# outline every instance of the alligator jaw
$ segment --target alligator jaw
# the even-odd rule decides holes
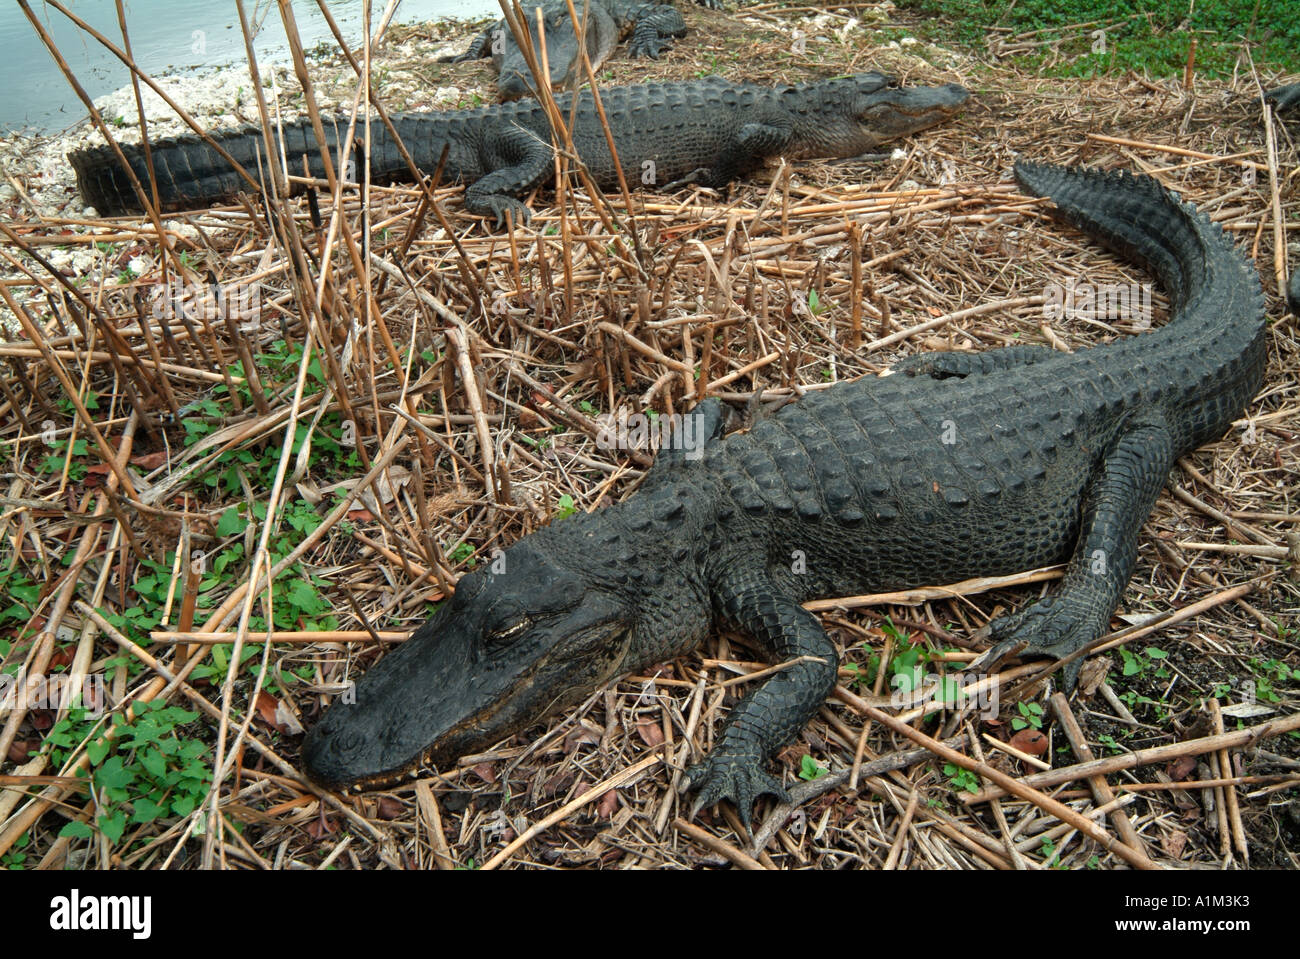
[[[400,647],[389,654],[359,680],[352,695],[341,696],[305,738],[301,752],[307,777],[323,787],[340,790],[391,786],[425,765],[441,766],[493,744],[549,714],[579,701],[624,670],[633,625],[622,604],[605,592],[588,588],[572,573],[548,566],[537,551],[516,546],[506,553],[510,575],[468,574],[453,600]]]
[[[950,83],[939,87],[894,87],[861,95],[855,104],[855,114],[858,122],[875,141],[871,146],[926,129],[950,118],[964,106],[970,97],[969,91],[959,85]]]

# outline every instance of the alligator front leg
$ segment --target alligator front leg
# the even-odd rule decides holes
[[[1086,491],[1080,536],[1059,589],[1019,611],[993,620],[988,628],[995,645],[972,666],[988,665],[1008,655],[1063,658],[1105,633],[1135,564],[1139,531],[1152,509],[1174,461],[1173,442],[1162,421],[1152,418],[1132,422],[1113,444],[1096,477]],[[1074,689],[1082,660],[1075,660],[1065,667],[1066,690]]]
[[[496,24],[483,30],[480,34],[476,35],[465,52],[459,55],[440,57],[436,62],[443,62],[460,63],[489,57],[492,52],[493,39],[501,36],[501,31],[505,29],[503,20]]]
[[[505,125],[494,134],[494,149],[484,166],[493,171],[469,185],[465,193],[464,206],[470,213],[496,217],[498,229],[504,226],[507,211],[514,215],[516,222],[529,223],[532,213],[518,197],[542,184],[551,173],[554,156],[552,145],[530,130],[514,125]]]
[[[631,58],[646,57],[656,60],[662,52],[672,49],[671,37],[683,37],[686,32],[686,24],[680,12],[670,4],[646,3],[631,14],[637,19],[628,45],[628,53]]]
[[[781,592],[765,577],[725,586],[720,603],[726,618],[753,636],[780,661],[809,657],[777,673],[743,699],[730,714],[721,740],[704,760],[687,771],[687,789],[700,789],[691,814],[726,799],[734,803],[747,830],[750,826],[752,804],[763,793],[787,799],[784,787],[764,769],[767,760],[776,749],[793,740],[814,714],[834,685],[838,662],[837,651],[814,616]]]

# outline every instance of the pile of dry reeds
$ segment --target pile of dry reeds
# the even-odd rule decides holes
[[[507,233],[460,211],[459,188],[273,180],[267,196],[177,216],[94,220],[17,218],[0,224],[1,296],[18,327],[0,327],[1,440],[8,462],[0,514],[2,570],[39,586],[30,623],[5,623],[4,663],[31,684],[52,671],[107,676],[106,706],[124,716],[166,699],[202,714],[189,730],[218,772],[208,800],[187,815],[130,825],[118,843],[59,836],[70,819],[94,824],[104,801],[83,775],[114,729],[99,726],[57,766],[43,736],[66,710],[0,706],[0,858],[25,845],[28,865],[315,867],[510,865],[989,868],[1206,862],[1296,865],[1297,749],[1297,682],[1277,678],[1253,711],[1219,709],[1264,677],[1256,663],[1297,663],[1295,553],[1299,351],[1293,317],[1270,324],[1268,385],[1233,435],[1181,462],[1146,529],[1121,628],[1088,663],[1079,697],[1054,696],[1042,665],[1013,666],[969,689],[964,708],[900,708],[879,665],[919,643],[931,670],[954,673],[976,656],[965,637],[1059,571],[812,604],[843,652],[842,683],[800,740],[775,760],[799,805],[761,809],[752,843],[727,806],[688,822],[680,771],[712,745],[731,701],[768,668],[745,637],[723,635],[697,654],[626,679],[545,726],[401,789],[341,801],[304,783],[295,768],[299,732],[340,688],[421,620],[467,568],[568,509],[592,510],[632,493],[653,452],[601,449],[599,415],[683,409],[705,397],[784,399],[876,372],[910,351],[1041,343],[1069,351],[1141,329],[1123,321],[1046,319],[1043,308],[1049,283],[1136,283],[1148,279],[1048,220],[1005,177],[1013,155],[1143,170],[1179,190],[1241,239],[1275,294],[1297,205],[1295,145],[1258,108],[1252,81],[1221,90],[1125,76],[1065,85],[974,62],[923,82],[963,81],[978,93],[964,119],[901,144],[901,159],[781,165],[723,195],[703,190],[601,197],[567,171],[555,192],[533,197],[533,224]],[[308,575],[321,583],[339,630],[254,628],[282,617],[288,593]],[[97,276],[72,278],[49,261],[50,250],[71,244],[111,251]],[[146,643],[123,625],[145,574],[165,598]],[[286,24],[310,116],[319,121],[292,21]],[[243,558],[214,580],[212,558],[242,543]],[[1118,647],[1146,657],[1138,673],[1122,676]],[[366,74],[371,49],[346,53]],[[954,789],[965,768],[979,794]],[[866,51],[831,68],[863,68]],[[999,718],[980,715],[996,690]],[[231,533],[230,512],[253,521]]]

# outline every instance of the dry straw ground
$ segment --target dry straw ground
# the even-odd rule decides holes
[[[4,212],[0,295],[19,326],[0,345],[3,569],[40,585],[34,620],[7,624],[5,666],[107,676],[109,705],[121,712],[164,698],[202,714],[183,731],[225,766],[211,800],[187,814],[129,823],[118,842],[59,835],[71,818],[98,824],[113,796],[77,777],[105,754],[101,728],[56,765],[44,742],[54,711],[0,707],[0,856],[32,866],[304,868],[507,866],[826,868],[1297,867],[1300,850],[1297,719],[1296,549],[1300,342],[1279,296],[1287,230],[1297,228],[1299,156],[1292,135],[1264,112],[1249,70],[1227,83],[1120,77],[1064,82],[1023,75],[1000,59],[880,41],[899,16],[872,3],[854,10],[866,22],[837,37],[847,17],[767,4],[746,8],[747,19],[691,8],[691,33],[659,64],[613,61],[601,82],[709,72],[768,83],[885,66],[915,83],[964,82],[976,95],[961,119],[900,143],[893,158],[774,166],[728,191],[593,197],[576,178],[533,198],[533,226],[507,234],[461,211],[459,187],[371,186],[366,207],[355,185],[272,202],[269,218],[255,199],[163,219],[85,220],[78,207],[40,217],[24,195],[40,185],[11,170],[17,192]],[[467,567],[568,509],[593,510],[631,494],[649,457],[598,448],[596,413],[682,410],[702,396],[785,398],[879,371],[909,352],[1038,343],[1069,351],[1138,331],[1133,321],[1043,317],[1050,283],[1146,283],[1151,279],[1049,220],[1008,181],[1014,155],[1147,172],[1211,213],[1258,263],[1269,294],[1268,383],[1229,436],[1180,462],[1142,534],[1139,561],[1110,645],[1087,660],[1082,691],[1067,701],[1037,665],[1003,670],[996,721],[972,702],[925,717],[890,706],[887,664],[917,642],[934,670],[956,671],[974,656],[967,637],[991,617],[1038,594],[1056,573],[816,604],[843,655],[842,686],[775,766],[800,800],[796,809],[760,807],[752,843],[726,807],[690,820],[676,789],[683,765],[710,748],[731,703],[764,665],[743,636],[720,635],[696,653],[623,680],[563,716],[402,788],[343,800],[319,793],[297,776],[298,728],[444,595]],[[233,533],[221,521],[249,505],[314,511],[313,530],[270,572],[279,611],[304,571],[316,577],[342,632],[285,632],[268,648],[247,618],[265,613],[267,543],[260,521]],[[416,52],[442,42],[443,27],[405,27],[375,52],[378,68],[408,84],[489,85],[485,65],[432,66]],[[257,285],[261,307],[246,317],[151,320],[151,293],[170,276],[207,284],[208,273],[229,296]],[[162,626],[137,645],[109,620],[143,604],[133,583],[161,567]],[[282,452],[287,430],[334,451],[344,418],[355,424],[354,473]],[[245,546],[213,589],[189,561]],[[85,440],[85,453],[46,473],[50,419],[56,441]],[[322,358],[315,374],[267,361],[307,342]],[[216,641],[255,650],[240,670],[211,668]],[[53,250],[104,250],[96,270],[54,266]],[[221,405],[200,443],[184,441],[204,399]],[[953,787],[961,766],[977,768],[978,797]],[[202,478],[241,457],[229,488]],[[1012,721],[1028,714],[1044,728],[1016,739]],[[792,49],[794,28],[811,37],[804,53]],[[326,487],[349,479],[342,503]]]

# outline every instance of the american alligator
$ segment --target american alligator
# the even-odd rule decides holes
[[[593,71],[601,66],[622,39],[630,37],[628,55],[656,59],[672,46],[670,38],[684,36],[687,27],[681,13],[671,2],[647,2],[643,0],[590,0],[583,43]],[[552,90],[569,90],[581,85],[585,74],[579,55],[578,36],[566,0],[547,0],[542,4],[521,3],[532,45],[542,60],[535,9],[540,8],[544,19],[546,63]],[[465,53],[444,59],[440,62],[460,62],[490,57],[498,73],[499,99],[507,101],[530,95],[534,79],[516,40],[504,18],[475,37]],[[573,0],[581,25],[584,6],[582,0]],[[701,5],[720,9],[719,0],[697,0]]]
[[[718,188],[760,166],[769,158],[852,157],[881,143],[931,126],[953,115],[970,96],[962,86],[902,87],[878,72],[799,85],[772,87],[732,83],[717,76],[688,82],[610,87],[600,94],[627,183],[662,186],[691,181]],[[507,211],[526,221],[531,213],[518,198],[553,179],[554,169],[551,125],[540,104],[530,100],[465,110],[399,114],[392,122],[420,169],[432,173],[446,147],[445,180],[466,182],[465,209],[504,222]],[[161,203],[165,209],[190,207],[235,194],[246,185],[229,163],[205,141],[190,135],[151,144]],[[102,213],[117,213],[138,206],[128,179],[111,149],[104,145],[69,155],[84,199]],[[598,186],[616,189],[619,176],[589,90],[556,97],[567,123],[572,97],[580,98],[572,133],[573,143]],[[303,120],[283,125],[283,148],[292,171],[301,172],[301,156],[309,157],[313,177],[326,175],[310,122]],[[384,126],[374,124],[369,162],[373,182],[407,178],[410,172]],[[213,137],[246,170],[257,172],[263,143],[260,128],[247,127]],[[122,149],[141,184],[149,184],[143,149],[129,145]],[[327,144],[333,152],[346,122],[325,124]]]
[[[1273,106],[1279,116],[1292,118],[1300,122],[1300,82],[1276,88],[1265,94],[1265,100]],[[1287,290],[1287,303],[1290,310],[1295,316],[1300,316],[1300,266],[1292,270]]]
[[[1265,95],[1265,100],[1274,106],[1280,115],[1295,112],[1300,112],[1300,82],[1279,87],[1269,91]]]
[[[1138,535],[1176,458],[1224,434],[1261,385],[1265,355],[1263,297],[1255,268],[1214,223],[1147,178],[1019,162],[1014,172],[1028,192],[1050,197],[1067,221],[1153,271],[1169,293],[1173,320],[1154,332],[1067,354],[1044,347],[1017,346],[980,353],[924,353],[898,365],[899,375],[861,379],[806,396],[738,432],[722,437],[720,404],[711,398],[696,408],[697,428],[658,456],[636,493],[598,512],[565,518],[518,540],[488,568],[467,572],[450,600],[406,642],[362,675],[348,700],[334,703],[303,741],[306,774],[323,786],[364,788],[394,783],[426,764],[442,768],[584,698],[617,676],[688,652],[720,624],[746,632],[787,668],[770,677],[733,709],[721,740],[687,775],[699,807],[731,799],[747,824],[755,797],[786,792],[765,769],[766,758],[800,731],[836,683],[837,651],[819,623],[801,604],[808,600],[1009,573],[1064,562],[1066,575],[1055,592],[991,623],[992,656],[1064,657],[1105,632],[1135,564]],[[1080,661],[1065,668],[1072,689]]]

